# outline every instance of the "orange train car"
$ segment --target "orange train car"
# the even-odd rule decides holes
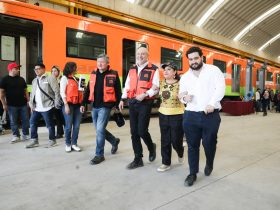
[[[106,53],[110,58],[110,64],[113,69],[118,70],[121,80],[124,81],[130,66],[135,62],[135,56],[136,50],[139,46],[144,45],[149,49],[151,62],[158,66],[162,63],[168,62],[172,62],[176,63],[180,70],[179,74],[183,73],[189,68],[187,59],[185,53],[192,44],[170,37],[131,27],[114,23],[105,22],[93,20],[88,18],[74,15],[15,1],[2,0],[0,3],[0,34],[1,38],[0,42],[1,46],[0,59],[0,77],[7,74],[6,67],[9,62],[16,61],[22,65],[21,74],[29,84],[35,76],[33,70],[34,64],[41,60],[49,71],[53,65],[59,65],[62,70],[66,62],[73,61],[77,63],[78,67],[78,73],[84,75],[88,79],[90,73],[96,66],[96,57],[102,53]],[[279,84],[280,80],[279,76],[280,70],[275,67],[269,66],[259,63],[250,63],[249,61],[227,53],[211,49],[211,48],[202,47],[204,55],[204,62],[218,66],[224,74],[226,81],[226,97],[237,97],[244,96],[246,93],[255,91],[258,86],[262,88],[268,86],[275,90],[279,88]]]

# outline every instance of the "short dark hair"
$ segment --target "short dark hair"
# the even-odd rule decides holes
[[[75,71],[76,71],[77,67],[77,64],[74,62],[67,62],[65,65],[63,72],[63,75],[67,76],[71,74]]]
[[[45,70],[45,65],[42,63],[38,63],[34,65],[36,66],[40,66],[40,68],[44,68]]]
[[[198,47],[194,46],[190,48],[189,48],[187,52],[186,51],[186,56],[187,58],[189,54],[196,52],[198,52],[199,56],[201,57],[203,54],[202,50]]]
[[[60,75],[60,70],[59,66],[55,65],[53,66],[52,66],[51,70],[54,69],[56,69]]]

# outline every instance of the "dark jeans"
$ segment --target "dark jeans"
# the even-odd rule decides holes
[[[185,111],[184,116],[183,122],[184,130],[187,140],[188,146],[188,160],[189,164],[190,174],[194,174],[198,173],[199,169],[199,153],[201,138],[204,149],[206,158],[206,164],[211,167],[213,167],[214,159],[216,151],[217,137],[218,132],[221,119],[218,111],[214,111],[214,112],[206,115],[202,112]]]
[[[19,117],[20,116],[22,124],[22,133],[25,135],[29,135],[29,118],[27,106],[26,105],[24,106],[18,107],[12,106],[8,106],[8,110],[10,122],[11,129],[14,136],[20,136],[19,127],[18,123]]]
[[[267,109],[269,105],[270,101],[269,99],[263,99],[262,102],[262,109],[264,114],[267,114]]]
[[[62,109],[65,121],[65,141],[67,146],[76,145],[77,145],[77,143],[79,132],[82,115],[80,111],[80,105],[73,105],[69,104],[70,112],[70,114],[66,114],[65,112],[65,108],[63,105]]]
[[[54,113],[56,121],[57,128],[56,131],[56,135],[58,135],[62,136],[64,133],[63,126],[65,125],[64,116],[62,110],[63,109],[54,109]]]
[[[183,127],[183,116],[182,114],[176,115],[166,115],[159,113],[159,122],[161,134],[161,146],[162,164],[166,165],[170,165],[171,163],[171,157],[172,151],[171,144],[177,153],[180,158],[183,157],[184,150],[183,143],[183,134],[184,136]]]
[[[38,123],[42,116],[44,120],[48,129],[49,133],[49,140],[55,140],[55,126],[53,118],[53,109],[50,110],[45,112],[38,112],[34,110],[31,115],[30,121],[31,131],[31,139],[38,139]]]
[[[147,146],[149,151],[153,151],[153,142],[151,138],[150,134],[148,130],[152,105],[152,103],[147,103],[143,102],[139,103],[131,103],[129,102],[130,126],[130,130],[131,134],[132,144],[135,156],[135,158],[139,158],[138,159],[143,157],[143,150],[140,137],[141,137]]]

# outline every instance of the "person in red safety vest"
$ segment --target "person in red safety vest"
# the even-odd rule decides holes
[[[105,139],[112,145],[111,154],[115,154],[117,152],[120,139],[111,134],[106,128],[109,120],[110,116],[111,109],[115,107],[119,102],[121,98],[121,86],[119,77],[117,71],[111,69],[109,65],[109,58],[106,54],[102,54],[97,57],[97,69],[91,73],[89,82],[86,89],[84,93],[84,99],[80,111],[83,113],[85,110],[85,104],[90,103],[92,106],[92,117],[93,123],[96,129],[96,149],[95,156],[90,162],[90,164],[95,165],[105,161],[104,154]]]
[[[65,122],[65,144],[66,142],[65,151],[68,152],[75,151],[80,153],[81,150],[77,143],[79,132],[82,115],[80,111],[80,107],[83,99],[83,92],[79,88],[79,79],[75,76],[77,73],[77,66],[75,62],[66,62],[63,72],[63,76],[60,82],[60,94],[64,104],[62,111],[64,116]]]
[[[151,162],[155,160],[156,156],[156,144],[152,140],[151,136],[148,130],[151,112],[154,96],[158,93],[159,85],[159,76],[158,67],[152,64],[148,60],[149,54],[147,48],[141,46],[137,49],[136,58],[136,64],[129,70],[124,89],[123,93],[122,98],[119,105],[119,109],[123,111],[124,100],[128,100],[129,109],[132,144],[135,156],[133,161],[129,165],[128,163],[127,169],[133,169],[144,166],[142,158],[143,156],[143,151],[140,138],[142,138],[148,148],[149,152],[149,161]]]

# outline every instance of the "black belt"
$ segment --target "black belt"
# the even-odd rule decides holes
[[[219,112],[219,109],[213,109],[215,110],[211,113],[218,112]],[[198,111],[197,113],[205,114],[205,112],[203,111]],[[194,112],[195,112],[195,111],[194,110]],[[210,113],[209,112],[209,114],[210,114]]]

